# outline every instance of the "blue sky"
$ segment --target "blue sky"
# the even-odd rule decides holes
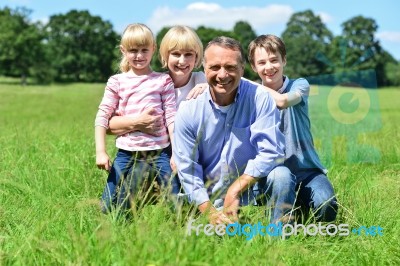
[[[30,18],[34,21],[36,20],[47,21],[51,15],[64,14],[72,9],[87,10],[93,15],[97,15],[112,23],[116,31],[121,32],[127,24],[134,22],[147,23],[156,34],[162,27],[178,24],[185,24],[196,28],[200,25],[229,30],[231,30],[236,21],[245,20],[250,24],[257,34],[271,33],[280,36],[284,29],[290,17],[293,13],[311,9],[314,13],[319,15],[335,36],[341,33],[341,24],[349,19],[359,15],[374,19],[379,26],[376,37],[384,48],[398,60],[400,60],[400,22],[399,5],[397,0],[381,0],[377,1],[369,0],[360,1],[344,0],[329,1],[313,0],[306,1],[292,0],[282,0],[278,1],[260,0],[243,1],[235,0],[210,1],[152,0],[139,1],[131,0],[66,0],[62,1],[46,0],[1,0],[0,8],[7,6],[11,8],[25,6],[33,11]]]

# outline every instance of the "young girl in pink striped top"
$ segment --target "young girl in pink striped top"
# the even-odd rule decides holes
[[[155,177],[161,187],[167,187],[171,174],[169,157],[165,150],[173,139],[172,137],[176,107],[174,87],[172,80],[168,74],[155,72],[150,67],[151,59],[156,49],[156,42],[153,34],[147,26],[142,24],[129,24],[121,37],[120,50],[123,56],[120,65],[120,73],[110,77],[105,88],[105,92],[97,113],[95,123],[96,161],[98,168],[109,171],[107,182],[102,197],[102,212],[108,212],[115,204],[123,209],[130,209],[130,201],[143,182],[144,172],[150,172],[150,178]],[[111,167],[110,159],[106,151],[105,139],[110,117],[114,115],[133,117],[141,115],[147,109],[151,109],[155,114],[163,117],[163,124],[155,134],[148,134],[140,131],[136,131],[117,136],[116,143],[118,151],[115,159]]]

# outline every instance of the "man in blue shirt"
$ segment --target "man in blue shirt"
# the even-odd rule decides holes
[[[295,178],[283,164],[284,158],[284,137],[279,129],[280,121],[280,115],[274,101],[265,89],[251,82],[241,78],[244,72],[245,59],[240,43],[233,39],[226,37],[218,37],[209,42],[205,50],[203,67],[210,88],[197,98],[182,103],[175,119],[175,125],[173,145],[173,151],[179,177],[190,202],[198,206],[199,211],[208,215],[209,220],[212,224],[231,223],[237,220],[237,214],[239,206],[255,203],[256,199],[266,198],[271,209],[271,222],[291,222],[291,213],[295,199]]]

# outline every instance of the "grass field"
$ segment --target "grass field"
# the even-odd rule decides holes
[[[185,217],[177,216],[167,204],[160,203],[143,207],[135,214],[132,223],[121,223],[112,215],[104,215],[99,212],[98,201],[106,179],[106,174],[95,167],[94,136],[94,119],[98,104],[103,94],[103,84],[82,84],[22,87],[16,84],[0,84],[0,265],[217,265],[400,265],[400,213],[398,205],[400,201],[400,88],[386,88],[373,92],[367,114],[367,122],[347,123],[346,112],[340,112],[333,106],[328,107],[325,98],[310,98],[310,111],[316,143],[323,161],[329,168],[329,176],[335,188],[340,206],[337,223],[348,223],[352,229],[361,226],[379,226],[383,228],[383,236],[350,235],[346,236],[294,236],[284,240],[258,236],[247,242],[244,236],[228,237],[186,235]],[[110,155],[114,157],[113,138],[109,137],[108,144]],[[250,219],[257,223],[259,213],[250,214]],[[353,89],[343,88],[342,93],[350,93]]]

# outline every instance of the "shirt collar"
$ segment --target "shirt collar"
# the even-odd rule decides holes
[[[242,78],[239,83],[238,87],[234,100],[235,101],[230,104],[232,104],[236,103],[239,100],[241,88]],[[208,91],[206,91],[208,100],[212,107],[214,108],[215,103],[216,104],[212,99],[210,89],[211,91],[211,86],[208,86]]]
[[[284,92],[289,82],[289,80],[287,76],[283,76],[284,81],[281,88],[280,88],[276,91],[281,94],[283,93],[283,90]],[[265,86],[263,83],[261,84]]]
[[[282,87],[277,91],[281,94],[282,94],[285,90],[289,82],[289,80],[287,76],[283,76],[284,80]]]

